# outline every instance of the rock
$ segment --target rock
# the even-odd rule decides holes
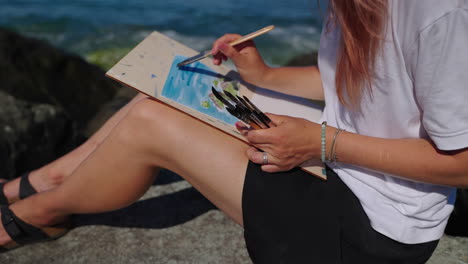
[[[185,181],[176,181],[169,183],[165,182],[151,187],[145,195],[135,204],[117,211],[94,215],[83,215],[74,217],[75,228],[65,236],[55,241],[34,244],[5,253],[0,254],[0,263],[43,264],[64,264],[93,263],[108,264],[141,263],[155,264],[164,263],[224,263],[251,264],[244,242],[242,228],[229,219],[225,214],[215,209]],[[468,238],[459,238],[444,236],[427,264],[468,264]],[[164,179],[168,175],[162,174],[159,179]]]
[[[26,102],[15,98],[7,93],[0,91],[0,170],[2,178],[12,178],[17,176],[21,173],[38,167],[62,155],[71,148],[77,145],[82,139],[76,129],[77,124],[70,119],[61,108],[46,104],[38,104]]]
[[[318,64],[317,59],[318,61],[318,54],[317,52],[313,52],[311,53],[303,54],[292,58],[285,66],[307,66],[316,65]]]
[[[94,263],[105,264],[146,263],[150,264],[167,263],[201,263],[206,264],[213,263],[224,263],[251,264],[244,242],[242,228],[229,219],[225,214],[219,211],[185,181],[166,182],[168,175],[164,172],[160,177],[159,183],[151,187],[139,201],[129,207],[116,211],[106,213],[74,216],[72,220],[75,228],[65,236],[57,240],[48,242],[32,244],[0,255],[0,263],[43,264],[63,264]]]
[[[77,146],[83,139],[82,135],[88,123],[100,110],[103,105],[112,99],[116,93],[122,86],[109,78],[105,77],[105,72],[100,68],[87,62],[78,56],[63,52],[42,41],[24,37],[0,27],[0,76],[1,84],[0,119],[0,176],[9,178],[18,176],[22,172],[37,168],[59,157]]]
[[[34,103],[54,105],[61,108],[64,114],[77,121],[79,128],[83,128],[88,120],[95,115],[103,103],[111,99],[120,85],[106,77],[104,71],[98,67],[88,63],[77,55],[71,55],[57,49],[42,41],[24,37],[4,29],[0,29],[0,79],[2,83],[0,89],[19,99]]]
[[[117,93],[112,100],[105,103],[96,114],[88,123],[84,131],[84,135],[88,137],[92,135],[96,131],[116,112],[121,108],[127,104],[138,92],[134,89],[126,87],[122,87]]]

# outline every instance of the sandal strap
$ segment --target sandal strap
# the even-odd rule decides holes
[[[20,181],[19,194],[20,199],[25,199],[25,198],[37,193],[37,192],[31,184],[29,180],[29,172],[22,174]]]
[[[6,206],[0,207],[1,216],[1,220],[5,230],[11,238],[11,239],[19,244],[25,244],[39,241],[44,240],[50,237],[45,233],[39,229],[31,225],[26,223],[16,216],[13,211],[12,211]]]
[[[4,193],[4,186],[6,183],[7,182],[3,182],[1,183],[0,184],[0,205],[8,205],[9,203],[8,199],[7,198]]]
[[[11,249],[5,248],[7,247],[0,246],[0,254],[3,253],[7,252]]]

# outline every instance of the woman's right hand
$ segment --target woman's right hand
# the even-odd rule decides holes
[[[250,40],[232,47],[228,44],[233,41],[239,39],[242,35],[234,34],[226,34],[214,42],[211,52],[213,55],[213,63],[216,65],[220,65],[221,63],[229,58],[233,61],[237,69],[243,80],[258,86],[262,86],[262,83],[267,73],[270,68],[265,64],[253,41]]]

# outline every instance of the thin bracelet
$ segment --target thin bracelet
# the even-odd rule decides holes
[[[327,122],[325,121],[323,121],[321,127],[321,159],[322,163],[325,163],[326,161],[326,130]]]
[[[343,129],[339,129],[337,132],[333,141],[333,144],[330,155],[332,157],[331,160],[333,163],[337,162],[336,146],[337,144],[336,142],[339,135],[342,131],[346,131]]]
[[[336,139],[338,135],[341,131],[341,129],[337,128],[337,130],[336,130],[332,141],[329,155],[328,159],[329,161],[333,161],[333,154],[334,152]]]

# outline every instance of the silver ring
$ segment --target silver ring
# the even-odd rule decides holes
[[[263,157],[262,155],[263,159],[263,163],[261,164],[266,165],[268,164],[268,153],[267,152],[263,152]]]

